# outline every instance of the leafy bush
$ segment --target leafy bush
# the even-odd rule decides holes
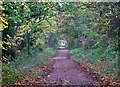
[[[37,47],[41,50],[43,50],[45,43],[43,39],[38,38],[36,41],[36,47]]]

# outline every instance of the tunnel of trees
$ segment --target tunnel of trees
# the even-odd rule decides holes
[[[58,47],[57,42],[57,41],[61,39],[65,39],[68,43],[68,48],[70,48],[71,52],[75,58],[76,57],[79,61],[85,61],[90,64],[98,68],[98,66],[103,64],[105,68],[106,69],[100,72],[106,74],[116,79],[120,79],[120,60],[118,55],[119,51],[118,46],[119,46],[118,42],[120,38],[118,35],[118,31],[120,26],[120,13],[119,11],[120,7],[118,2],[92,2],[88,3],[80,2],[0,2],[1,4],[0,8],[1,12],[1,16],[0,17],[1,21],[0,28],[0,48],[3,50],[0,50],[0,54],[2,55],[3,71],[5,71],[6,67],[4,66],[9,66],[9,64],[14,62],[18,60],[18,59],[22,57],[24,59],[30,59],[34,57],[34,53],[36,52],[41,53],[47,49],[52,48],[56,49]],[[85,46],[83,48],[82,44],[82,41],[81,41],[83,34],[86,35],[87,41]],[[14,75],[13,78],[15,78]]]

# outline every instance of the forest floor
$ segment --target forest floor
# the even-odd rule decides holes
[[[79,87],[120,87],[120,86],[118,83],[114,82],[111,82],[113,81],[105,77],[100,77],[96,72],[95,74],[94,70],[84,64],[80,63],[77,62],[73,60],[70,56],[70,54],[69,49],[63,47],[59,47],[54,57],[49,60],[47,65],[46,66],[41,68],[41,67],[37,70],[42,70],[47,73],[46,74],[44,77],[40,77],[32,79],[28,78],[29,79],[23,79],[25,80],[21,83],[16,83],[16,85],[22,85],[34,87],[39,85],[39,87],[45,86],[50,87],[55,86],[53,87],[60,86],[66,86],[70,87],[70,86],[74,87],[72,86]]]

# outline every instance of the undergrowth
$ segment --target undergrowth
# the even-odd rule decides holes
[[[47,48],[42,51],[40,51],[40,50],[36,48],[37,49],[31,50],[31,54],[28,58],[27,52],[26,54],[26,50],[23,50],[19,56],[13,61],[8,63],[9,64],[4,64],[2,67],[2,83],[6,83],[4,84],[8,83],[6,84],[14,83],[23,79],[27,77],[35,77],[44,75],[44,72],[40,71],[38,73],[36,69],[39,67],[43,67],[42,66],[46,65],[47,61],[47,59],[52,57],[54,53],[54,49],[50,48]]]
[[[113,79],[117,79],[117,74],[118,70],[117,65],[118,54],[117,51],[110,51],[113,49],[107,48],[106,50],[100,49],[102,48],[92,49],[85,49],[81,47],[82,48],[76,48],[71,50],[72,56],[73,57],[75,61],[80,62],[85,62],[85,64],[89,64],[87,65],[97,70],[100,74],[105,75],[106,75],[113,78]]]

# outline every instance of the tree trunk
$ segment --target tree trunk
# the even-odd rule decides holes
[[[30,54],[30,35],[27,29],[27,47],[28,45],[27,49],[28,57]]]
[[[10,34],[8,33],[9,27],[11,25],[8,25],[8,28],[4,29],[2,32],[2,43],[3,41],[2,46],[3,46],[2,51],[2,62],[6,62],[5,57],[6,59],[9,55],[8,48],[9,48],[7,44],[5,43],[8,42],[8,37],[6,36]]]

